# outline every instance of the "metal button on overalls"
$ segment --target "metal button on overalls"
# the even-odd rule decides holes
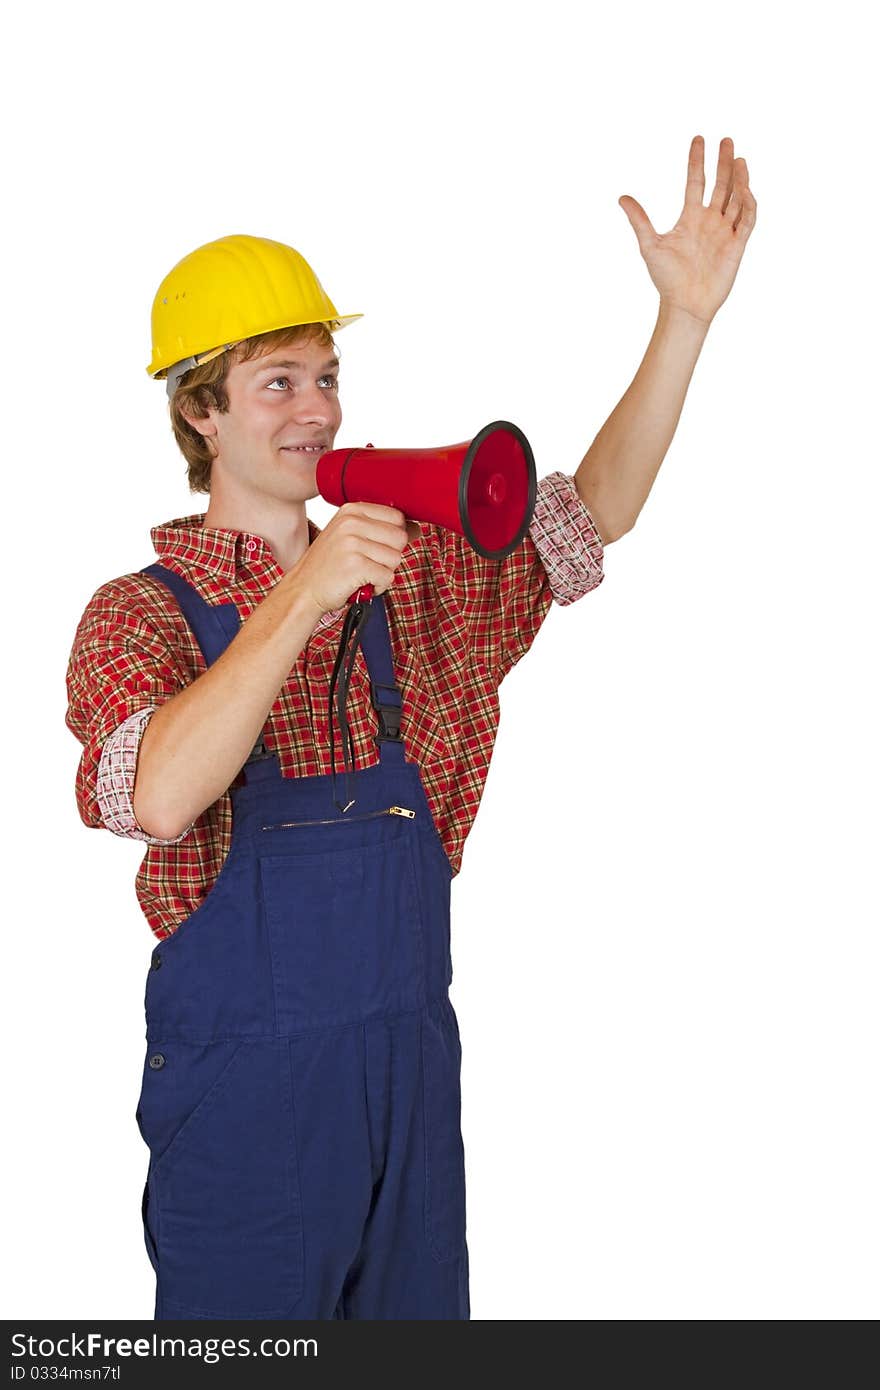
[[[469,1307],[463,1147],[460,1130],[460,1041],[450,998],[450,865],[432,818],[417,764],[406,762],[401,738],[379,732],[379,762],[351,773],[355,806],[343,815],[334,803],[330,776],[283,777],[276,754],[251,755],[242,785],[232,787],[233,842],[219,875],[203,903],[161,945],[162,968],[148,970],[146,991],[147,1053],[136,1118],[151,1155],[142,1205],[145,1240],[157,1277],[155,1318],[468,1319]],[[234,604],[211,606],[179,575],[155,564],[144,570],[169,585],[210,665],[240,628]],[[374,597],[361,640],[377,712],[400,708],[382,595]]]

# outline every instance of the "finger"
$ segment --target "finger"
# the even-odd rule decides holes
[[[393,572],[400,563],[402,554],[401,548],[394,546],[388,546],[371,539],[363,539],[357,549],[360,557],[381,565]]]
[[[748,181],[748,174],[745,158],[739,158],[735,162],[734,186],[727,207],[725,215],[731,219],[734,231],[736,229],[742,214],[744,197]]]
[[[718,210],[723,214],[733,185],[734,165],[734,141],[730,138],[725,136],[720,142],[716,181],[710,201],[709,206]]]
[[[657,234],[644,210],[638,202],[629,195],[622,195],[618,201],[627,215],[636,235],[639,246],[643,253],[650,245]]]
[[[399,509],[385,504],[364,502],[346,504],[352,507],[356,507],[365,515],[387,523],[401,525],[405,519],[405,513]]]
[[[742,195],[742,206],[741,213],[734,231],[741,234],[746,240],[756,222],[757,203],[746,180]]]
[[[742,203],[742,186],[743,182],[739,159],[736,163],[733,184],[723,214],[734,226],[741,211]]]
[[[697,135],[692,140],[689,153],[687,174],[686,181],[685,206],[692,204],[702,206],[705,189],[704,156],[704,144],[702,135]]]

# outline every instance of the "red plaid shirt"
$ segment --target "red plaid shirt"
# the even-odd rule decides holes
[[[433,817],[455,873],[460,870],[464,843],[478,810],[499,722],[498,685],[531,645],[554,599],[566,605],[602,582],[603,544],[570,476],[556,472],[541,480],[529,534],[504,562],[486,561],[454,532],[426,523],[407,549],[384,598],[396,677],[403,703],[401,730],[408,759],[419,765]],[[206,670],[201,652],[170,591],[153,577],[133,572],[104,584],[91,598],[78,626],[69,660],[67,725],[84,746],[76,781],[76,803],[84,824],[145,841],[148,847],[136,878],[136,895],[153,933],[162,940],[195,911],[213,886],[232,841],[232,799],[227,791],[175,840],[152,838],[138,826],[131,805],[139,741],[151,712]],[[159,562],[183,575],[209,603],[233,602],[244,621],[284,575],[266,541],[250,533],[204,527],[201,513],[152,528],[151,535]],[[327,698],[345,609],[321,617],[269,713],[263,733],[287,777],[331,773]],[[347,705],[357,769],[379,760],[364,652],[357,650]],[[344,767],[338,722],[333,720],[336,768]],[[321,530],[308,518],[310,544]]]

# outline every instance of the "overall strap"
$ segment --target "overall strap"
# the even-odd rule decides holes
[[[369,600],[354,600],[346,610],[329,691],[328,726],[330,738],[331,777],[334,803],[343,814],[354,804],[351,775],[355,761],[354,743],[347,713],[348,692],[358,648],[362,648],[369,672],[371,700],[379,718],[380,734],[374,738],[379,747],[380,763],[404,762],[404,752],[400,732],[402,699],[394,681],[392,655],[383,595],[373,595]],[[346,781],[346,800],[340,801],[336,795],[335,739],[333,729],[334,701],[342,742]],[[383,690],[389,698],[382,698]]]
[[[176,599],[185,618],[203,654],[206,665],[210,666],[223,652],[239,631],[241,622],[236,606],[232,603],[210,605],[190,583],[177,573],[155,562],[140,571],[150,575],[165,584]]]
[[[208,667],[222,654],[240,630],[241,620],[236,605],[230,602],[217,605],[209,604],[190,583],[177,573],[155,562],[139,571],[164,583],[177,601],[182,613],[192,632]],[[267,752],[261,733],[248,760],[266,756]]]
[[[370,677],[370,688],[371,700],[379,718],[380,733],[374,738],[378,745],[385,741],[401,741],[400,724],[402,705],[402,696],[395,682],[391,645],[383,594],[373,596],[370,602],[370,617],[362,632],[361,643]],[[380,691],[386,692],[385,699],[380,695]]]
[[[371,701],[378,716],[379,732],[374,738],[383,756],[383,744],[390,743],[403,746],[400,731],[402,696],[395,682],[391,644],[383,595],[374,595],[367,605],[368,612],[355,637],[354,646],[362,646],[370,678]],[[240,630],[240,616],[234,603],[209,604],[186,579],[157,562],[140,571],[165,584],[175,598],[209,666],[221,655]],[[247,763],[276,756],[268,753],[261,733]],[[344,716],[349,671],[344,677],[341,704]],[[331,755],[333,751],[332,728],[331,724]]]

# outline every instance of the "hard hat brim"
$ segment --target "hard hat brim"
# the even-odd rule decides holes
[[[326,324],[331,332],[338,331],[365,315],[361,313],[344,316],[336,316],[332,319],[308,321],[302,324],[286,321],[261,328],[247,336],[256,337],[285,328],[305,326],[310,322]],[[238,344],[211,345],[195,352],[187,360],[190,365],[183,370],[189,370],[191,366],[203,364],[223,352]],[[175,362],[157,366],[154,361],[145,369],[151,378],[158,380],[166,378],[169,371],[179,364]]]

